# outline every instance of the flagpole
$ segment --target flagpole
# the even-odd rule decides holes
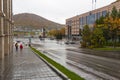
[[[95,1],[95,10],[96,8],[96,0]]]
[[[94,1],[92,0],[92,11],[93,9],[93,5]]]
[[[92,10],[96,9],[96,0],[92,0]]]

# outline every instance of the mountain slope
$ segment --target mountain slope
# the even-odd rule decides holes
[[[28,27],[37,28],[35,29],[39,28],[37,29],[44,27],[50,29],[56,28],[54,29],[59,28],[60,28],[64,26],[64,25],[59,24],[46,19],[40,16],[33,14],[27,13],[23,13],[21,14],[17,14],[13,16],[13,21],[14,19],[15,26],[21,26]]]

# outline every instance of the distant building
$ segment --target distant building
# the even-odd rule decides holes
[[[83,28],[83,26],[88,25],[92,28],[94,25],[95,21],[101,17],[102,16],[104,16],[108,13],[106,12],[111,12],[111,11],[114,6],[119,10],[120,8],[120,1],[116,1],[118,2],[115,2],[107,6],[105,6],[101,8],[90,11],[83,14],[78,15],[70,18],[68,19],[66,19],[66,23],[65,34],[68,39],[72,39],[73,37],[76,38],[80,38],[80,32]]]
[[[38,29],[28,26],[14,26],[13,30],[14,32],[14,36],[16,36],[20,37],[20,36],[24,37],[33,36],[37,36],[35,37],[39,36],[40,32],[42,32],[42,29]]]

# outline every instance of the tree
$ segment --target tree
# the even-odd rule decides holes
[[[83,27],[82,34],[82,40],[84,41],[81,42],[81,46],[84,47],[88,47],[90,44],[90,39],[91,33],[90,29],[88,25],[86,25]]]
[[[105,39],[103,35],[103,31],[101,27],[95,27],[92,33],[91,38],[91,45],[94,47],[103,47],[105,42]]]
[[[103,27],[105,17],[101,16],[100,18],[95,21],[95,25],[96,23],[98,28],[98,26],[101,27],[102,26]]]
[[[62,39],[65,35],[65,28],[61,28],[60,30],[54,29],[49,31],[48,34],[50,37],[55,37],[57,39]]]
[[[114,6],[113,8],[110,15],[104,19],[105,24],[105,28],[106,27],[109,29],[111,37],[113,43],[113,47],[115,47],[118,34],[117,34],[120,28],[120,17],[119,19],[120,14]]]
[[[60,34],[61,32],[62,37],[65,37],[65,27],[64,27],[60,29]]]
[[[120,27],[119,27],[118,32],[118,36],[119,42],[120,44]],[[119,20],[120,19],[120,10],[119,8],[118,15]],[[120,24],[118,25],[120,26]],[[119,21],[119,22],[120,22],[120,21]]]
[[[95,25],[96,23],[95,27],[96,29],[96,27],[101,29],[103,32],[103,36],[105,40],[105,42],[109,42],[107,41],[111,39],[110,38],[109,29],[105,27],[104,26],[105,22],[104,21],[105,18],[109,16],[109,11],[104,18],[102,15],[100,18],[96,20]]]
[[[48,34],[50,37],[55,37],[56,33],[57,35],[57,30],[53,29],[49,31]]]
[[[114,19],[118,16],[118,12],[115,6],[112,8],[111,15],[111,17]]]

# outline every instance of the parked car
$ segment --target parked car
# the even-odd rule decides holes
[[[22,41],[18,40],[15,42],[19,43]]]
[[[54,38],[50,38],[50,40],[54,40]]]
[[[69,44],[69,41],[66,41],[65,44]]]
[[[65,44],[75,44],[75,42],[73,41],[66,41]]]
[[[75,44],[75,42],[73,41],[68,42],[71,44]]]

